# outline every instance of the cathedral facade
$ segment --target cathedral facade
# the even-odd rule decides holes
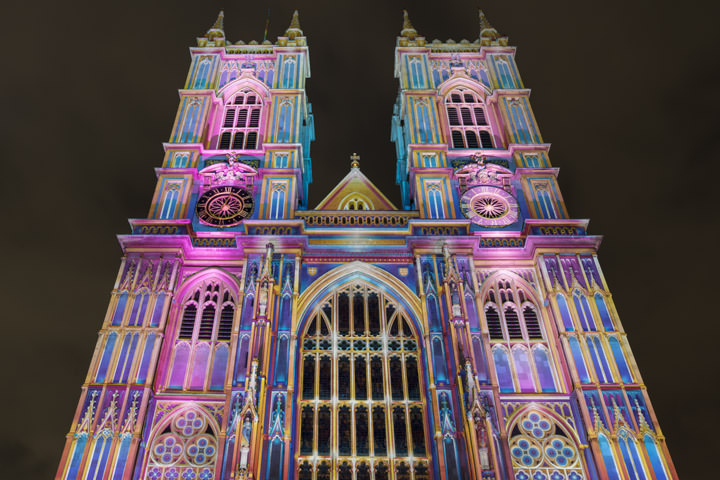
[[[191,64],[164,156],[148,218],[130,220],[131,233],[118,236],[124,254],[57,473],[56,479],[125,480],[297,479],[302,480],[579,480],[584,479],[641,480],[678,478],[596,255],[601,238],[587,233],[587,220],[569,218],[553,169],[514,59],[515,49],[480,13],[477,41],[425,41],[406,16],[395,48],[395,74],[400,86],[391,125],[402,204],[396,207],[361,171],[359,156],[351,155],[348,174],[313,210],[307,201],[312,175],[313,114],[304,87],[310,72],[308,45],[295,12],[288,30],[274,42],[230,43],[225,37],[222,15],[191,51]]]

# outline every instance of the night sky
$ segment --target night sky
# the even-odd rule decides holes
[[[155,184],[154,170],[164,158],[161,143],[168,139],[190,60],[188,49],[213,23],[219,9],[225,8],[225,30],[228,40],[262,40],[267,8],[271,7],[270,40],[283,33],[296,7],[309,44],[312,75],[306,87],[315,114],[316,138],[311,151],[315,181],[311,186],[310,207],[314,207],[349,170],[349,155],[355,151],[361,156],[361,169],[397,205],[401,202],[394,181],[395,155],[390,139],[390,119],[398,87],[393,75],[393,48],[402,23],[402,8],[408,8],[414,27],[429,40],[478,38],[477,2],[316,1],[318,2],[116,2],[15,2],[4,7],[1,148],[3,164],[0,193],[4,224],[2,241],[2,381],[5,405],[0,454],[1,478],[47,479],[54,476],[122,256],[114,235],[129,232],[127,218],[146,217]],[[717,298],[718,188],[720,85],[720,38],[718,1],[699,8],[688,2],[651,1],[557,2],[485,1],[481,4],[491,23],[517,47],[517,62],[545,142],[552,143],[551,162],[560,169],[559,183],[572,218],[591,218],[590,233],[605,235],[599,258],[681,478],[701,478],[718,450],[718,308],[711,303]]]

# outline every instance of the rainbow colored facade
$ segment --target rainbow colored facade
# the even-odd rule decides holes
[[[601,237],[587,234],[587,220],[569,219],[553,169],[514,60],[515,51],[480,12],[480,38],[473,42],[425,42],[406,17],[395,49],[395,75],[401,84],[391,123],[402,203],[398,210],[360,170],[359,156],[353,154],[349,173],[315,209],[307,209],[308,187],[312,179],[310,144],[314,139],[313,116],[304,88],[310,73],[308,47],[296,12],[285,34],[274,42],[229,43],[224,36],[222,15],[191,51],[192,62],[164,158],[148,218],[131,220],[132,233],[118,236],[124,255],[57,474],[57,479],[141,479],[164,480],[254,479],[343,480],[514,479],[519,480],[666,479],[678,478],[596,256]]]

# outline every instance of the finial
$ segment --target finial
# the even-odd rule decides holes
[[[480,36],[482,38],[489,38],[495,40],[500,36],[498,32],[489,22],[483,11],[479,10]]]
[[[355,168],[359,169],[359,164],[360,156],[355,153],[353,153],[350,158],[351,160],[351,168],[355,169]]]
[[[222,38],[225,36],[224,31],[224,12],[225,11],[221,10],[218,15],[217,19],[211,28],[207,31],[206,36],[210,41],[216,38]]]
[[[416,37],[418,33],[413,26],[409,18],[407,10],[403,10],[403,27],[400,34],[401,36],[406,37],[412,40]]]
[[[285,36],[292,40],[296,37],[303,36],[303,32],[300,26],[299,19],[299,13],[297,9],[294,12],[289,26],[285,33]]]

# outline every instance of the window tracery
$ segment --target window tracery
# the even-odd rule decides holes
[[[224,110],[217,148],[221,150],[254,150],[259,148],[259,137],[263,106],[261,97],[254,90],[246,89],[236,94],[226,105]]]
[[[215,468],[218,448],[216,435],[206,415],[195,409],[190,409],[175,414],[162,431],[157,432],[150,444],[148,451],[149,455],[145,478],[151,480],[171,479],[200,480],[210,480],[215,478]]]
[[[177,319],[177,334],[173,348],[170,377],[168,382],[169,388],[192,390],[223,390],[225,381],[235,310],[235,297],[226,285],[216,280],[208,280],[197,286],[185,301]]]
[[[450,92],[445,99],[446,112],[452,140],[452,149],[490,149],[494,148],[491,128],[488,121],[486,105],[480,96],[471,90],[459,87]]]
[[[579,480],[584,479],[582,462],[577,446],[572,438],[551,418],[539,411],[532,410],[523,414],[517,421],[512,431],[512,435],[509,441],[515,480],[556,479]]]
[[[423,480],[427,478],[427,455],[419,363],[419,345],[407,315],[393,299],[365,283],[356,282],[336,289],[322,301],[310,317],[301,342],[301,372],[299,400],[300,433],[299,438],[298,478],[307,480],[316,479],[352,479],[354,474],[356,480],[389,478],[389,468],[407,480]]]
[[[486,291],[484,299],[484,309],[500,391],[545,392],[556,392],[553,362],[538,308],[533,302],[529,292],[505,276],[499,276]]]

